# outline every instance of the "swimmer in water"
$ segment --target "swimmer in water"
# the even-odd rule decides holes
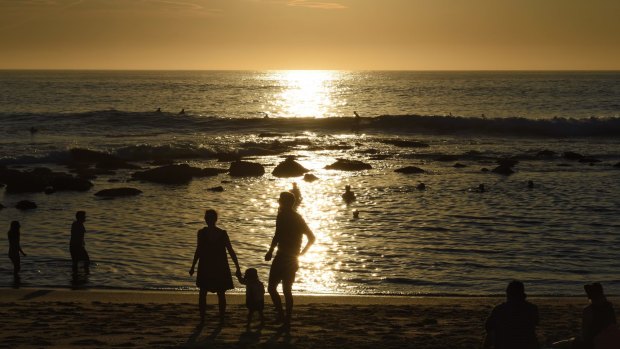
[[[350,185],[346,185],[345,188],[345,192],[346,193],[342,194],[342,199],[348,204],[356,200],[356,196],[355,196],[354,192],[351,191],[351,187]]]

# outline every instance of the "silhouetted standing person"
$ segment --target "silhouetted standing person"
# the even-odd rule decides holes
[[[506,291],[507,301],[495,307],[486,321],[485,327],[486,331],[486,335],[483,346],[484,349],[539,349],[535,330],[539,320],[538,310],[537,306],[526,301],[526,296],[523,283],[519,281],[513,281],[508,284]]]
[[[13,275],[15,279],[19,278],[19,273],[21,269],[21,263],[20,254],[25,257],[26,255],[21,248],[20,241],[20,225],[19,221],[12,221],[8,232],[9,250],[8,255],[10,259],[13,264]]]
[[[85,247],[85,228],[84,223],[86,219],[86,211],[77,211],[75,216],[77,220],[72,223],[71,229],[70,248],[70,252],[72,260],[72,271],[75,276],[78,272],[78,264],[80,261],[84,261],[85,274],[89,274],[90,270],[90,259]]]
[[[248,312],[246,327],[249,331],[254,311],[258,312],[261,326],[264,324],[264,316],[263,312],[264,308],[264,298],[265,288],[263,283],[259,279],[257,270],[254,268],[248,268],[243,277],[237,277],[240,283],[246,286],[246,305]]]
[[[265,256],[265,261],[271,261],[274,249],[278,247],[277,253],[272,263],[269,274],[268,291],[271,297],[278,316],[278,320],[284,320],[283,329],[289,330],[293,307],[292,286],[295,280],[296,273],[298,269],[298,256],[305,254],[315,240],[315,236],[309,228],[303,218],[295,210],[295,199],[294,195],[288,192],[281,192],[279,199],[279,209],[276,221],[276,230],[269,250]],[[286,316],[283,315],[282,304],[277,288],[280,283],[282,283],[286,306]],[[303,235],[306,235],[308,241],[300,253]]]
[[[296,182],[293,182],[292,185],[292,189],[288,191],[291,193],[295,196],[295,205],[296,207],[300,205],[303,198],[300,190]]]
[[[196,264],[198,261],[198,271],[196,281],[196,285],[200,288],[199,295],[199,308],[201,323],[204,322],[206,307],[206,300],[207,292],[212,292],[217,293],[218,299],[220,323],[224,322],[226,303],[225,292],[234,288],[227,255],[227,250],[230,255],[236,267],[236,273],[237,277],[241,277],[241,273],[237,257],[233,249],[228,235],[226,230],[221,229],[216,226],[218,215],[216,211],[212,209],[205,210],[204,218],[207,226],[201,229],[197,232],[197,245],[192,264],[189,274],[193,276]]]
[[[351,191],[351,187],[350,185],[346,185],[345,188],[345,193],[342,194],[342,198],[345,202],[345,203],[349,204],[356,200],[356,196],[355,196],[354,192]]]

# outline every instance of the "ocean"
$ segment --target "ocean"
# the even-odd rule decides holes
[[[19,286],[14,283],[10,259],[0,258],[0,287],[71,287],[170,290],[195,290],[194,279],[188,274],[205,208],[214,208],[220,213],[219,226],[227,230],[243,269],[254,266],[266,282],[270,263],[263,260],[274,233],[278,194],[297,183],[304,198],[298,210],[316,235],[317,242],[301,260],[294,291],[298,293],[409,295],[502,295],[508,280],[523,280],[530,295],[581,295],[583,283],[602,282],[608,294],[620,294],[620,185],[620,72],[442,72],[342,71],[0,71],[0,167],[26,172],[41,167],[70,174],[71,149],[80,148],[111,154],[141,168],[100,171],[89,179],[94,186],[88,191],[20,192],[0,188],[0,224],[7,232],[12,219],[21,221],[24,256]],[[231,177],[227,172],[174,185],[133,180],[132,173],[170,163],[227,170],[235,157],[262,164],[267,172],[261,177]],[[73,281],[68,244],[71,224],[76,210],[86,210],[86,247],[94,264],[91,275]],[[319,179],[310,183],[301,177],[278,178],[271,171],[287,156],[293,156]],[[130,186],[144,192],[134,197],[103,199],[94,195],[98,190]],[[339,158],[363,161],[372,168],[355,172],[325,169]],[[488,172],[509,159],[514,162],[511,176]],[[358,200],[348,205],[341,198],[345,186],[350,184]],[[13,207],[20,200],[36,201],[37,209],[21,211]],[[406,166],[418,166],[424,173],[404,174],[393,171]],[[2,238],[0,249],[8,250],[8,239]],[[221,185],[223,192],[208,190]]]

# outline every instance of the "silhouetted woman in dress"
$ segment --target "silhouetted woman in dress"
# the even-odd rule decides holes
[[[19,278],[19,273],[21,268],[21,264],[20,255],[26,256],[26,255],[21,248],[20,243],[20,225],[19,221],[12,221],[10,226],[10,230],[8,231],[9,249],[8,255],[10,259],[13,264],[13,274],[14,278]]]
[[[206,211],[204,216],[207,227],[200,229],[197,233],[197,245],[192,265],[189,274],[193,276],[196,264],[198,261],[198,270],[196,284],[200,289],[199,296],[199,308],[201,323],[204,322],[206,307],[206,300],[207,292],[213,292],[218,294],[220,324],[224,321],[226,306],[225,291],[234,288],[227,255],[227,250],[235,264],[237,277],[241,277],[241,273],[237,257],[233,249],[226,231],[216,227],[216,223],[218,216],[215,210],[210,209]]]

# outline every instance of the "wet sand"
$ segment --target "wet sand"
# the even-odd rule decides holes
[[[380,297],[358,296],[297,296],[290,336],[278,331],[270,301],[266,299],[266,323],[261,329],[256,318],[250,331],[246,331],[246,313],[243,294],[229,294],[226,324],[218,327],[216,298],[209,296],[207,320],[202,327],[198,326],[197,294],[192,292],[166,292],[95,290],[21,289],[0,289],[0,348],[336,348],[478,348],[482,341],[484,320],[493,306],[504,300],[500,297]],[[531,301],[539,306],[541,319],[537,334],[542,345],[573,335],[579,330],[581,309],[586,305],[586,297],[532,297]],[[609,300],[618,305],[618,298]]]

